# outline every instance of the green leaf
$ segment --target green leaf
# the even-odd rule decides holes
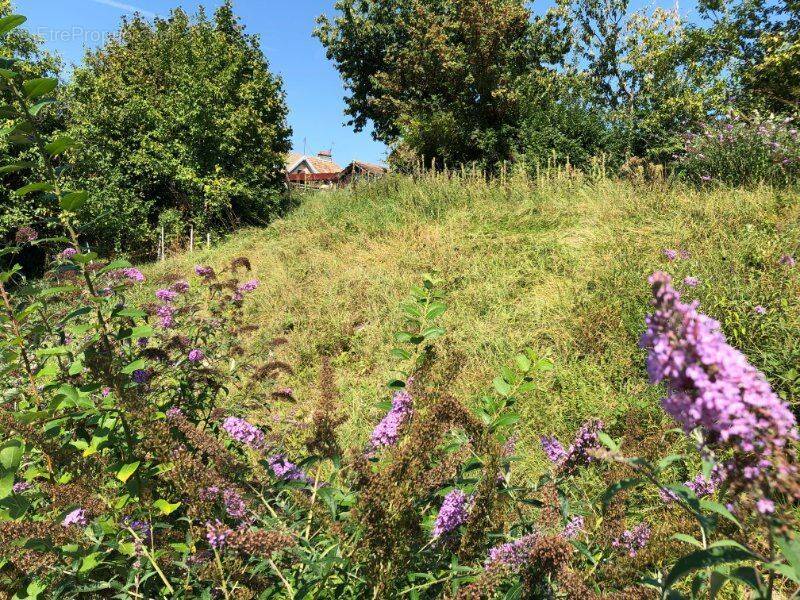
[[[0,472],[0,500],[5,498],[9,496],[12,492],[14,481],[15,471]]]
[[[85,191],[78,191],[74,192],[71,192],[61,197],[60,202],[61,208],[66,211],[75,212],[81,208],[84,205],[88,198],[88,193]]]
[[[163,515],[169,515],[182,505],[180,502],[172,504],[162,499],[157,499],[152,505],[159,510]]]
[[[602,431],[598,433],[598,438],[600,442],[613,452],[616,452],[619,448],[618,444],[607,434]]]
[[[32,183],[22,187],[16,190],[16,194],[21,197],[31,193],[43,191],[52,191],[54,188],[52,184],[41,182],[36,183]]]
[[[129,364],[121,369],[121,373],[126,374],[130,374],[137,370],[143,369],[147,365],[143,359],[139,359]]]
[[[79,573],[84,573],[92,570],[101,563],[102,552],[94,552],[84,557],[81,562],[81,565],[79,569]]]
[[[800,580],[800,541],[797,539],[790,539],[786,537],[780,536],[776,540],[781,553],[794,571],[794,580],[796,581]]]
[[[700,508],[713,512],[725,518],[739,527],[741,527],[741,524],[737,518],[722,504],[709,500],[700,500],[699,504]]]
[[[505,397],[509,395],[511,391],[511,385],[506,382],[502,377],[498,376],[493,381],[493,385],[495,389],[500,395]]]
[[[728,579],[734,580],[744,584],[760,593],[756,598],[762,598],[764,593],[761,579],[755,568],[748,566],[743,566],[732,570],[727,575]]]
[[[29,109],[29,113],[34,117],[38,115],[41,110],[47,106],[55,103],[55,100],[51,99],[47,99],[40,102],[36,104]]]
[[[492,423],[491,428],[494,429],[501,427],[509,426],[515,424],[520,420],[520,416],[515,414],[511,414],[500,417]]]
[[[0,19],[0,35],[4,35],[15,29],[26,22],[27,20],[26,16],[20,15],[15,14],[13,15],[9,15]]]
[[[446,305],[440,302],[436,302],[431,304],[425,316],[427,320],[432,320],[442,315],[447,309]]]
[[[24,451],[24,447],[21,441],[15,440],[11,440],[0,446],[0,463],[4,470],[16,471],[21,461]]]
[[[677,454],[673,454],[661,459],[657,464],[657,467],[659,471],[666,469],[674,463],[684,459],[684,455]]]
[[[50,93],[58,86],[58,80],[54,78],[37,78],[23,82],[23,89],[27,97],[31,99],[35,99]]]
[[[54,157],[61,154],[67,150],[75,146],[76,142],[72,139],[65,136],[57,139],[49,143],[45,146],[45,150],[52,156]]]
[[[790,565],[783,563],[768,563],[764,565],[764,568],[768,570],[773,571],[797,583],[800,583],[800,577],[797,576],[794,569]]]
[[[0,167],[0,174],[4,174],[19,171],[30,168],[35,166],[35,163],[31,162],[18,162],[14,163]]]
[[[519,370],[524,373],[526,373],[530,370],[531,366],[531,362],[529,358],[523,354],[519,354],[515,357],[515,361]]]
[[[134,473],[138,468],[141,462],[137,461],[136,462],[124,465],[117,473],[116,477],[125,484],[128,480]]]
[[[422,336],[426,339],[433,340],[438,338],[442,336],[446,333],[445,329],[438,327],[431,327],[426,329],[422,332]]]
[[[672,569],[664,580],[664,588],[669,589],[676,583],[688,575],[697,570],[712,567],[717,565],[748,560],[754,558],[751,553],[735,547],[717,547],[695,552],[683,557],[677,561]]]
[[[671,535],[672,539],[688,543],[702,549],[704,545],[700,541],[693,537],[687,534],[679,533]]]

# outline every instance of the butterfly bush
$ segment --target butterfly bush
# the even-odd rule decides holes
[[[463,491],[456,489],[448,493],[445,497],[434,524],[432,535],[433,538],[440,538],[452,533],[461,526],[466,523],[469,513],[469,509],[471,500]]]
[[[718,322],[698,312],[698,302],[686,303],[681,301],[680,293],[672,287],[670,275],[658,271],[649,280],[652,287],[654,312],[646,318],[647,329],[641,339],[641,345],[648,350],[647,367],[652,383],[666,381],[668,393],[662,402],[664,409],[681,424],[687,433],[699,428],[705,433],[708,443],[724,445],[750,456],[749,460],[728,465],[735,475],[749,481],[764,480],[775,476],[788,477],[796,471],[794,467],[775,460],[787,446],[798,439],[795,418],[788,405],[775,394],[762,373],[750,364],[742,353],[728,344]]]
[[[530,554],[536,542],[540,539],[540,534],[532,533],[523,536],[513,541],[504,543],[496,546],[491,549],[486,560],[486,564],[487,568],[496,568],[502,566],[515,570],[519,569],[528,562]]]
[[[402,426],[409,421],[413,413],[413,400],[409,392],[405,390],[401,390],[394,393],[392,400],[392,405],[390,410],[374,429],[370,439],[370,444],[372,449],[395,445],[399,437]]]
[[[255,449],[263,448],[265,439],[264,434],[261,430],[244,419],[232,416],[225,419],[222,426],[231,438],[239,442]]]
[[[770,116],[756,115],[730,115],[711,122],[696,130],[685,134],[683,151],[675,156],[677,168],[688,178],[699,183],[722,183],[734,185],[762,182],[777,185],[783,185],[796,181],[800,175],[800,138],[795,120]]]
[[[647,545],[651,535],[651,529],[649,525],[645,523],[641,523],[631,530],[624,530],[621,535],[612,541],[612,546],[623,551],[631,557],[636,557],[638,553]]]
[[[605,424],[600,420],[592,419],[582,425],[568,449],[564,449],[560,442],[554,436],[542,436],[540,441],[547,458],[559,469],[565,471],[571,471],[596,460],[593,452],[600,448],[599,435]]]

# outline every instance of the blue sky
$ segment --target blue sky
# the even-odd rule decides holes
[[[317,15],[330,11],[334,0],[235,0],[235,9],[249,32],[260,34],[263,48],[273,71],[283,76],[290,112],[289,120],[294,131],[293,142],[296,151],[303,152],[304,139],[309,153],[333,147],[334,158],[343,166],[354,159],[381,163],[385,159],[386,149],[383,144],[373,141],[369,132],[355,133],[344,122],[343,86],[337,71],[327,59],[320,43],[311,36]],[[85,46],[96,46],[102,37],[117,30],[120,18],[135,7],[148,17],[157,14],[166,16],[172,7],[179,5],[189,12],[194,12],[201,3],[210,11],[221,4],[219,0],[15,0],[16,11],[29,17],[26,28],[45,37],[48,46],[62,55],[68,65],[82,61]]]
[[[335,159],[343,166],[354,159],[376,162],[383,161],[386,155],[385,145],[373,141],[368,131],[357,134],[344,124],[344,90],[339,75],[327,58],[319,42],[311,36],[318,15],[332,10],[334,0],[235,0],[235,9],[250,33],[258,33],[273,70],[283,76],[290,112],[290,123],[294,131],[293,144],[296,150],[302,152],[305,147],[309,153],[332,147]],[[45,38],[47,45],[63,57],[68,65],[81,62],[85,46],[96,46],[103,37],[117,30],[120,18],[137,9],[146,16],[167,15],[172,7],[179,5],[191,13],[202,3],[210,10],[221,4],[218,0],[15,0],[17,11],[28,16],[27,28]],[[633,9],[651,5],[650,1],[632,0]],[[549,2],[535,2],[537,10],[545,9]],[[694,0],[683,0],[681,9],[691,7]],[[673,6],[671,0],[657,0],[655,4]]]

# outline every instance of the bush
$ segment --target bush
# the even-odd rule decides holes
[[[699,132],[686,134],[684,152],[679,158],[677,169],[687,178],[696,183],[719,183],[737,186],[758,183],[781,186],[796,182],[800,174],[800,140],[797,126],[792,118],[765,117],[755,114],[749,117],[731,116],[711,123],[703,127]]]
[[[271,73],[256,36],[247,35],[226,2],[210,21],[201,10],[194,22],[179,8],[167,19],[157,19],[152,26],[139,16],[123,23],[119,35],[86,56],[85,65],[77,69],[67,92],[70,136],[80,144],[74,155],[74,180],[81,181],[91,196],[82,212],[82,233],[91,245],[107,251],[155,254],[159,214],[170,209],[181,212],[185,225],[193,225],[198,232],[269,220],[280,210],[284,183],[283,170],[285,153],[290,149],[286,107],[281,80]]]

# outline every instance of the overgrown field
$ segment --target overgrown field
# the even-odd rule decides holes
[[[720,320],[731,344],[741,349],[793,406],[800,400],[800,277],[780,261],[782,256],[800,254],[800,204],[795,193],[765,189],[692,189],[636,186],[611,180],[590,182],[553,178],[535,182],[519,177],[500,182],[427,176],[417,180],[396,177],[352,190],[321,192],[304,198],[294,212],[265,229],[245,230],[207,253],[194,253],[153,266],[147,274],[153,286],[200,263],[220,267],[238,255],[248,257],[261,284],[249,305],[249,319],[260,327],[260,342],[285,334],[294,375],[285,377],[297,396],[296,416],[302,418],[316,399],[321,356],[330,354],[341,399],[349,419],[342,429],[345,446],[362,446],[386,410],[376,405],[387,398],[385,384],[393,366],[393,333],[401,327],[401,301],[425,272],[441,279],[447,311],[441,320],[447,336],[437,346],[440,359],[458,371],[450,391],[467,405],[474,405],[501,368],[526,346],[551,359],[555,368],[516,407],[521,417],[516,478],[536,477],[547,468],[538,437],[551,433],[567,440],[588,417],[601,417],[613,431],[631,440],[667,422],[657,403],[663,391],[648,384],[644,352],[636,348],[648,308],[648,275],[659,269],[671,272],[689,299],[698,299],[704,312]],[[681,284],[685,276],[699,279],[696,288]],[[678,257],[670,261],[663,250],[676,249]]]

